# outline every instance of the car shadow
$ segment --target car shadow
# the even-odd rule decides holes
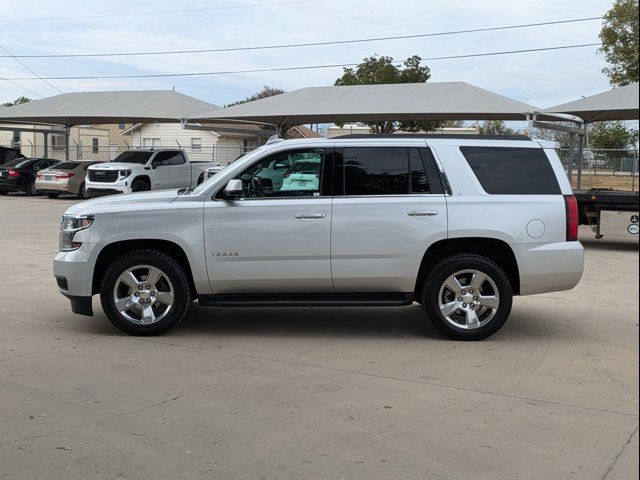
[[[613,251],[638,251],[640,246],[637,239],[619,240],[609,239],[605,238],[598,240],[594,238],[581,238],[580,241],[586,250]]]

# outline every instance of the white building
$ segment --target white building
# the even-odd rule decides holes
[[[216,132],[214,126],[205,126],[205,130],[198,130],[184,129],[179,123],[149,123],[147,124],[136,124],[120,133],[127,136],[132,148],[181,148],[186,151],[190,159],[198,161],[215,161],[224,165],[230,163],[242,154],[255,148],[259,145],[259,139],[260,127],[251,125],[244,125],[240,128],[250,132],[231,132],[222,130],[235,128],[240,129],[239,125],[219,125],[222,131]]]

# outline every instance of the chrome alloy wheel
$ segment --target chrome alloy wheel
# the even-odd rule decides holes
[[[500,303],[500,297],[496,283],[486,274],[477,270],[471,269],[457,272],[447,278],[440,289],[438,298],[440,311],[447,322],[456,327],[470,330],[480,328],[487,324],[496,316]]]
[[[124,318],[133,323],[141,325],[148,325],[156,323],[163,319],[171,310],[174,302],[174,291],[173,286],[167,275],[159,268],[147,265],[138,265],[128,269],[121,274],[115,283],[113,291],[113,299],[116,309]]]

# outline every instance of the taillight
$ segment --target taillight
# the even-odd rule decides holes
[[[577,201],[574,195],[564,195],[565,206],[566,212],[566,241],[578,241],[578,229],[579,219],[578,206]]]
[[[16,170],[12,169],[9,169],[8,173],[8,177],[11,177],[16,178],[21,176],[20,172]]]
[[[72,177],[76,174],[70,173],[56,173],[55,176],[56,178],[61,179],[67,179]]]

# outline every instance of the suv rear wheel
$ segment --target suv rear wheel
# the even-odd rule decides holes
[[[513,293],[510,282],[506,274],[496,263],[482,256],[469,254],[460,254],[445,258],[432,269],[425,283],[423,295],[423,304],[432,323],[440,332],[449,337],[460,340],[481,340],[494,334],[504,325],[511,311]]]
[[[189,282],[183,268],[170,256],[162,252],[154,250],[138,250],[126,254],[117,259],[105,272],[100,290],[102,308],[113,325],[124,332],[134,335],[150,336],[164,333],[179,323],[185,316],[191,300],[191,294]]]

